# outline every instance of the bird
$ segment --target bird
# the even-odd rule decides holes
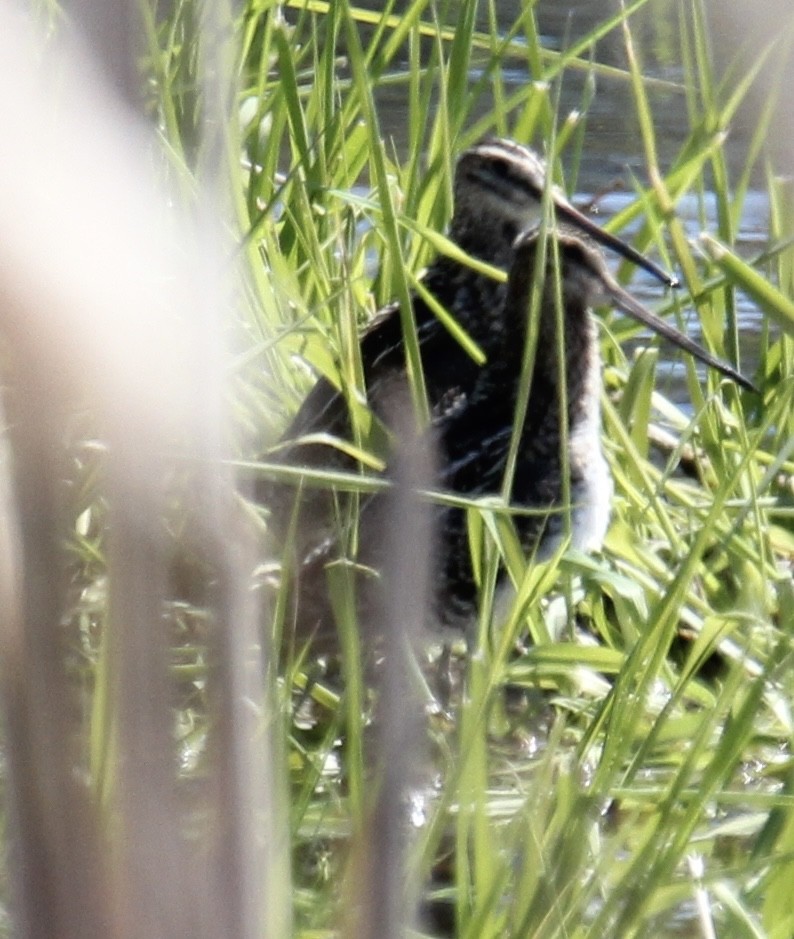
[[[430,419],[420,438],[435,455],[436,487],[466,497],[502,494],[513,430],[532,291],[539,290],[536,361],[508,495],[511,504],[538,511],[514,517],[523,550],[545,557],[567,533],[574,545],[590,551],[600,546],[608,523],[611,482],[600,444],[599,402],[601,382],[597,332],[591,309],[602,302],[611,303],[744,386],[750,382],[635,301],[610,275],[597,243],[638,264],[668,287],[678,282],[628,244],[606,232],[577,210],[557,187],[549,189],[554,217],[544,239],[543,199],[547,168],[533,151],[508,139],[488,138],[463,152],[456,166],[449,239],[465,252],[508,273],[504,284],[451,257],[439,256],[423,276],[423,288],[455,318],[483,352],[485,363],[478,364],[444,326],[421,295],[412,298]],[[282,563],[292,579],[293,616],[297,635],[332,646],[336,627],[326,588],[326,569],[351,558],[357,574],[359,619],[371,613],[382,557],[384,501],[376,495],[350,498],[308,486],[292,489],[266,480],[256,487],[255,500],[269,505],[276,539],[290,543]],[[378,313],[360,341],[368,405],[375,419],[364,446],[378,451],[388,467],[390,415],[411,402],[399,306],[393,302]],[[468,632],[478,603],[464,508],[434,505],[430,619],[438,629]],[[306,468],[359,469],[348,448],[335,446],[333,440],[350,440],[352,424],[345,395],[321,377],[307,396],[274,452],[276,463]],[[565,360],[562,370],[557,360],[557,291],[550,262],[558,263]],[[548,248],[539,283],[534,283],[535,260],[540,244]],[[560,510],[565,491],[571,498],[568,520]],[[563,475],[566,464],[570,478],[566,486]],[[565,421],[560,404],[567,401]]]
[[[535,511],[515,514],[513,521],[523,549],[537,560],[548,559],[565,538],[572,546],[588,553],[601,548],[607,530],[613,485],[601,444],[600,402],[602,386],[598,331],[593,309],[600,307],[617,308],[750,390],[754,386],[732,367],[720,361],[644,307],[614,279],[599,248],[572,230],[546,230],[544,262],[538,268],[537,257],[544,244],[542,224],[522,233],[515,241],[501,320],[501,346],[493,349],[493,365],[483,369],[468,396],[466,408],[439,420],[433,432],[439,456],[438,488],[476,498],[506,491],[508,504]],[[470,559],[465,517],[460,509],[446,507],[440,527],[443,543],[438,572],[444,624],[466,630],[477,612],[477,590]],[[533,290],[538,292],[536,350],[522,425],[516,431],[521,375]],[[512,437],[518,433],[515,469],[507,487],[504,480]]]

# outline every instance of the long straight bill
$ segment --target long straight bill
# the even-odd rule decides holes
[[[589,218],[578,210],[566,199],[555,193],[554,203],[556,215],[583,232],[602,245],[609,248],[628,260],[641,267],[667,286],[672,287],[680,286],[678,279],[665,271],[626,242],[601,228]]]
[[[717,370],[747,390],[759,393],[757,388],[735,368],[714,356],[689,337],[683,334],[670,324],[657,316],[637,301],[610,277],[604,284],[606,292],[613,304],[627,314],[702,362],[706,365]]]

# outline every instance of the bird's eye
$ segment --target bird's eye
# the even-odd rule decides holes
[[[502,232],[505,241],[512,244],[515,240],[518,234],[518,230],[516,224],[511,221],[506,221],[503,223]]]
[[[495,174],[503,178],[508,176],[510,171],[509,164],[503,160],[496,159],[491,162],[492,169]]]
[[[573,244],[566,249],[567,257],[571,259],[574,263],[582,266],[586,265],[588,260],[582,247],[578,244]]]

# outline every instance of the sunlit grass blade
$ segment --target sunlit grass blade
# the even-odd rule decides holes
[[[749,296],[790,335],[794,334],[794,301],[776,288],[762,275],[739,257],[725,245],[709,235],[702,234],[701,242],[710,256],[731,281]]]

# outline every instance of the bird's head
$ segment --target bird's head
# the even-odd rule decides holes
[[[455,202],[451,230],[453,240],[484,259],[498,265],[509,266],[511,256],[510,247],[519,234],[537,226],[543,216],[543,197],[546,186],[546,165],[530,148],[505,139],[487,138],[464,152],[458,161],[455,178],[454,195]],[[554,224],[560,229],[582,234],[642,267],[667,286],[676,286],[678,281],[627,243],[602,229],[589,218],[574,207],[560,188],[552,185],[549,192]]]

